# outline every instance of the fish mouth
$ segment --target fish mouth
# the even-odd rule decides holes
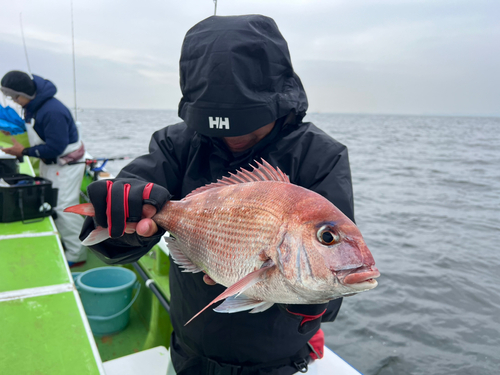
[[[342,282],[347,285],[352,285],[352,286],[356,285],[365,284],[374,284],[373,287],[375,287],[378,283],[374,279],[380,276],[379,270],[375,267],[371,266],[372,267],[362,267],[355,270],[345,276]]]

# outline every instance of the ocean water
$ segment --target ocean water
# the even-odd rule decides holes
[[[443,374],[500,374],[500,118],[392,116],[317,114],[308,114],[304,120],[313,122],[333,137],[348,146],[354,186],[356,221],[375,259],[381,275],[376,289],[345,299],[336,322],[323,325],[327,345],[365,375],[414,374],[438,375]],[[146,152],[151,132],[179,121],[175,111],[85,110],[77,114],[82,126],[82,135],[88,149],[94,157],[135,157]],[[116,174],[129,160],[108,162],[107,169]]]

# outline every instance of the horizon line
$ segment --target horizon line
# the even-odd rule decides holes
[[[317,114],[344,115],[353,115],[384,116],[403,116],[426,117],[475,117],[496,118],[500,117],[500,113],[486,114],[462,113],[392,113],[360,112],[340,112],[318,111],[306,112],[306,115]],[[177,109],[165,108],[133,108],[99,107],[79,107],[77,111],[94,110],[112,110],[135,111],[173,111],[177,112]]]

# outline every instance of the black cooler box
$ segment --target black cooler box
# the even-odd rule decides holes
[[[54,212],[53,209],[57,204],[57,197],[58,189],[52,188],[52,182],[42,177],[34,177],[22,174],[17,174],[2,178],[9,186],[0,186],[0,222],[26,221],[30,221],[34,219],[43,219],[43,217],[49,216]]]

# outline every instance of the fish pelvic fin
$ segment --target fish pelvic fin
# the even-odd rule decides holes
[[[231,313],[243,311],[252,309],[249,313],[256,313],[264,311],[271,307],[275,303],[252,299],[244,295],[239,295],[237,296],[231,296],[226,299],[221,305],[214,309],[215,312],[222,313]]]
[[[68,207],[64,209],[64,212],[76,213],[77,214],[93,217],[95,216],[95,211],[93,205],[90,203],[82,203],[84,204],[80,204]]]
[[[108,229],[99,226],[91,232],[82,242],[82,245],[87,246],[91,246],[96,244],[102,242],[110,237]]]
[[[180,268],[184,268],[182,272],[186,272],[197,273],[203,271],[200,267],[196,266],[182,251],[179,245],[177,240],[173,237],[169,237],[165,236],[164,239],[166,242],[173,260]]]
[[[237,296],[260,281],[264,280],[268,271],[276,266],[272,260],[269,260],[264,263],[260,269],[252,272],[247,275],[229,287],[222,293],[200,311],[187,322],[184,326],[188,324],[210,306],[215,303],[235,295]],[[241,311],[257,307],[257,305],[254,305],[242,310],[228,311],[226,312],[232,312]],[[263,302],[262,300],[257,302]]]
[[[261,158],[262,164],[255,160],[256,167],[250,164],[253,170],[249,171],[242,168],[235,173],[237,174],[230,173],[229,177],[223,177],[215,182],[196,189],[186,196],[185,198],[195,195],[214,188],[230,185],[253,182],[264,181],[275,181],[287,183],[290,183],[288,176],[282,172],[279,168],[275,168],[265,160]]]

